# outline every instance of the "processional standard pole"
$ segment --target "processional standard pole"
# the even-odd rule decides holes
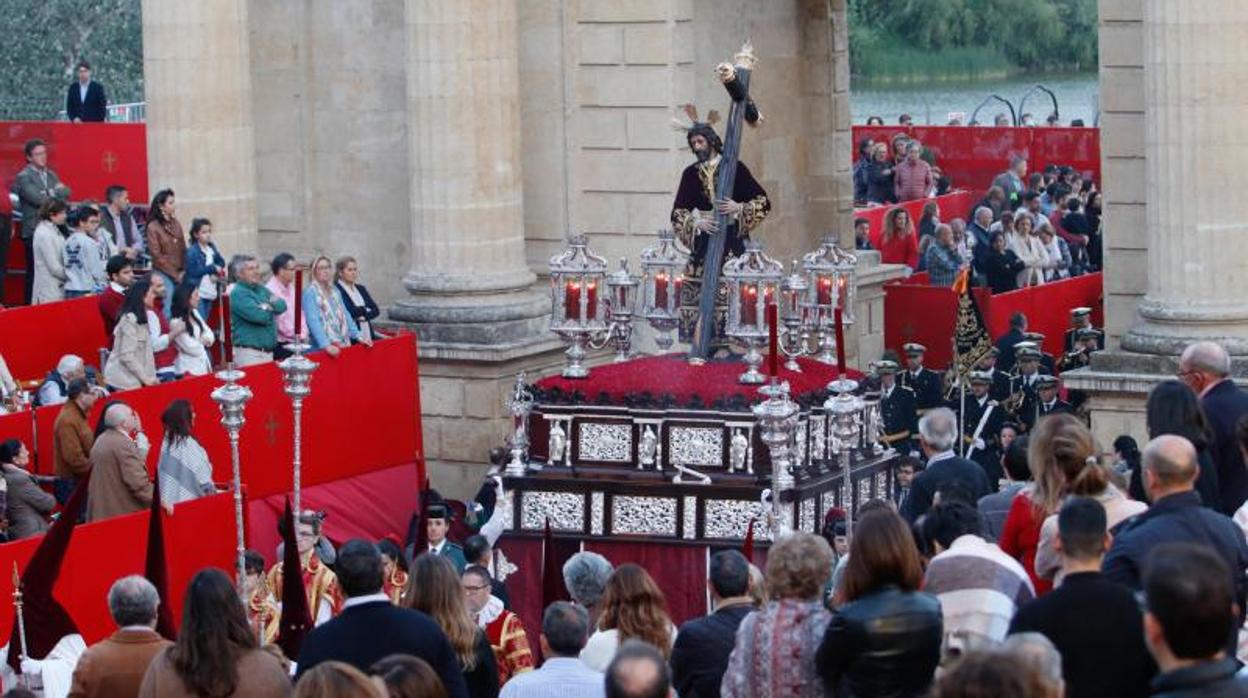
[[[237,382],[245,376],[243,372],[235,369],[232,359],[232,348],[227,342],[226,350],[231,355],[225,369],[215,375],[225,383],[213,391],[211,397],[218,405],[222,415],[221,422],[228,434],[230,445],[237,548],[236,553],[236,583],[241,596],[245,583],[245,535],[243,513],[243,498],[241,488],[241,472],[239,442],[240,431],[245,422],[244,411],[245,405],[253,396],[251,390]]]
[[[302,330],[302,269],[296,270],[295,340],[284,347],[292,354],[277,365],[284,375],[284,391],[292,401],[293,415],[293,447],[292,472],[293,503],[296,521],[302,516],[301,491],[302,410],[303,402],[310,393],[310,380],[318,365],[303,355],[312,347],[306,343]]]

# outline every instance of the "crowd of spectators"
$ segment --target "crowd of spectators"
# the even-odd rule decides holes
[[[961,269],[971,269],[974,283],[999,293],[1098,271],[1102,264],[1101,195],[1093,181],[1069,167],[1050,164],[1041,172],[1028,174],[1028,161],[1018,154],[1010,158],[1007,169],[992,180],[983,199],[966,212],[966,219],[955,217],[944,223],[938,202],[927,200],[917,226],[906,209],[898,206],[885,213],[881,230],[873,231],[867,218],[855,219],[856,248],[878,250],[884,263],[903,264],[916,272],[927,271],[932,285],[951,286]],[[889,143],[861,140],[853,170],[854,200],[859,206],[887,206],[939,196],[949,190],[949,181],[935,164],[935,158],[920,142],[898,132]]]

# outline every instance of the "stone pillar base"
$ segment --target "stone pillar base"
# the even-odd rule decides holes
[[[483,349],[489,352],[521,347],[554,337],[549,332],[550,300],[547,294],[534,290],[501,294],[415,295],[399,300],[389,310],[389,318],[412,326],[421,341],[422,355],[426,348],[461,348],[471,351]]]

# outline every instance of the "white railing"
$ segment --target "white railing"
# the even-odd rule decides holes
[[[107,105],[107,123],[136,123],[145,121],[146,107],[145,101],[121,104]],[[67,120],[67,113],[64,109],[57,113],[57,120]]]

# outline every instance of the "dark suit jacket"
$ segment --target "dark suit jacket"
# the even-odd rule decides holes
[[[1015,361],[1014,344],[1025,340],[1025,336],[1022,332],[1012,328],[1011,330],[997,340],[996,346],[999,351],[999,357],[996,366],[997,370],[1008,373],[1014,369]]]
[[[1149,682],[1157,670],[1143,641],[1142,617],[1133,594],[1125,588],[1107,580],[1099,571],[1068,575],[1057,589],[1021,607],[1010,625],[1010,633],[1039,632],[1051,640],[1062,656],[1062,666],[1068,698],[1127,698],[1147,695]]]
[[[73,80],[68,89],[66,103],[67,116],[71,121],[77,118],[84,122],[106,122],[106,109],[107,103],[104,89],[101,84],[93,80],[89,83],[85,102],[81,97],[78,80]]]
[[[47,516],[51,514],[56,504],[54,496],[40,488],[30,474],[17,468],[5,465],[3,471],[3,477],[7,485],[7,501],[4,514],[9,524],[8,530],[9,540],[17,540],[46,532],[49,526]]]
[[[1248,393],[1240,389],[1229,379],[1212,387],[1200,400],[1202,409],[1209,423],[1213,436],[1211,452],[1217,470],[1222,514],[1232,515],[1248,497],[1248,476],[1235,433],[1236,425],[1240,418],[1248,413]]]
[[[708,616],[688,621],[680,629],[675,640],[671,658],[673,686],[682,698],[719,698],[720,686],[728,664],[729,657],[733,649],[737,630],[743,619],[753,610],[753,606],[747,603],[739,603],[722,608]]]
[[[298,658],[298,672],[300,676],[321,662],[334,660],[348,663],[366,672],[373,663],[391,654],[411,654],[427,661],[441,679],[451,698],[469,698],[459,663],[443,631],[429,616],[418,611],[394,606],[388,601],[376,601],[349,607],[337,617],[314,629],[306,636]]]
[[[972,503],[991,492],[988,479],[982,467],[975,462],[955,456],[932,463],[921,473],[915,477],[908,496],[902,506],[900,513],[908,522],[912,523],[929,510],[936,492],[946,485],[956,483],[966,489]]]

